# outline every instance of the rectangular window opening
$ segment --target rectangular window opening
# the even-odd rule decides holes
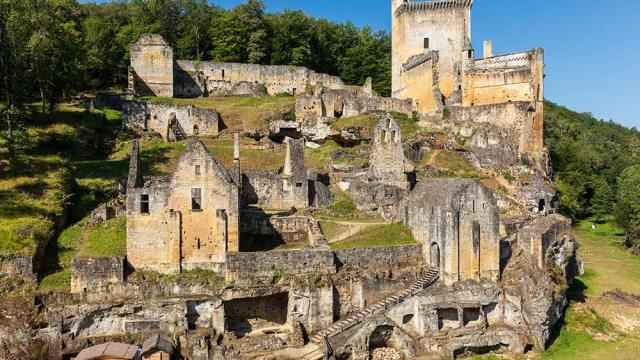
[[[140,197],[140,213],[145,214],[149,214],[150,207],[149,206],[149,195],[147,194],[141,194]]]
[[[430,45],[430,39],[428,38],[424,38],[424,47],[425,49],[429,49]]]
[[[200,165],[195,165],[195,173],[196,175],[200,175],[201,171],[200,173]]]
[[[202,210],[202,193],[201,189],[197,188],[199,189],[193,189],[191,190],[192,204],[192,210]]]

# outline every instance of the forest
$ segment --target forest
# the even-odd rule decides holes
[[[183,59],[305,66],[317,71],[339,76],[348,84],[362,84],[368,76],[373,78],[374,89],[383,96],[389,96],[391,84],[391,40],[388,33],[354,26],[351,22],[339,23],[311,17],[300,11],[266,12],[262,0],[248,0],[235,8],[226,10],[205,0],[144,0],[116,1],[98,4],[80,4],[75,0],[0,0],[0,116],[2,120],[1,134],[12,158],[20,148],[21,128],[29,119],[28,106],[37,103],[45,111],[52,111],[59,100],[86,91],[101,91],[124,88],[126,82],[129,46],[143,33],[160,33],[174,49],[176,58]],[[594,217],[598,222],[610,219],[611,215],[635,237],[640,237],[640,133],[635,129],[628,129],[609,121],[598,120],[589,114],[581,114],[547,101],[545,136],[558,187],[561,212],[575,219]]]

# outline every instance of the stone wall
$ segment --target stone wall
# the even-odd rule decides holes
[[[169,178],[147,178],[143,184],[136,184],[130,179],[127,191],[127,259],[134,268],[152,270],[168,273],[178,273],[181,269],[191,269],[196,267],[218,269],[215,264],[225,263],[225,253],[239,251],[239,189],[225,168],[216,161],[200,141],[191,141],[178,161],[176,169]],[[133,155],[132,163],[138,158]]]
[[[273,214],[269,214],[259,211],[253,211],[250,210],[242,212],[240,225],[241,243],[240,251],[253,251],[268,250],[276,246],[298,242],[304,242],[308,240],[309,223],[310,219],[305,216],[281,216]]]
[[[387,270],[405,267],[418,266],[424,263],[424,259],[422,255],[422,245],[418,244],[416,245],[392,246],[360,249],[338,250],[335,251],[337,266],[341,271],[357,269],[365,269],[373,267]]]
[[[176,85],[176,96],[189,97],[200,94],[219,95],[252,95],[258,90],[257,85],[264,85],[269,95],[275,95],[281,93],[286,93],[294,96],[303,93],[307,86],[321,82],[331,89],[341,89],[345,86],[339,77],[318,73],[303,67],[280,65],[267,65],[232,63],[201,62],[177,60],[177,66],[183,75],[188,74],[193,81]]]
[[[25,257],[12,257],[4,259],[0,259],[0,274],[13,275],[29,275],[34,273],[33,264],[33,257],[29,256]]]
[[[332,90],[326,87],[321,83],[317,83],[315,87],[313,94],[308,94],[303,97],[296,98],[296,118],[299,123],[310,123],[310,120],[318,120],[318,118],[325,117],[329,120],[360,115],[372,112],[397,112],[412,116],[413,108],[411,100],[403,100],[391,98],[380,97],[367,91],[347,89]]]
[[[255,169],[245,171],[242,177],[243,205],[257,205],[263,209],[276,210],[304,209],[308,208],[310,203],[309,192],[309,183],[305,161],[304,146],[304,139],[285,138],[286,150],[285,161],[282,173],[277,173],[265,170]],[[313,184],[315,192],[315,184]]]
[[[163,103],[144,101],[129,101],[124,104],[123,109],[123,118],[125,126],[132,129],[158,132],[166,141],[174,134],[170,134],[170,121],[175,118],[177,124],[184,136],[217,136],[221,127],[220,114],[214,109],[198,108],[190,105],[174,103]]]
[[[529,252],[538,267],[542,268],[546,265],[546,258],[547,252],[553,242],[560,238],[562,234],[567,234],[571,233],[571,221],[561,215],[556,214],[552,215],[539,217],[526,226],[518,230],[517,235],[517,241],[522,248]]]
[[[465,137],[471,138],[470,148],[477,156],[476,163],[481,166],[494,167],[506,167],[518,162],[522,162],[542,170],[546,167],[545,153],[542,134],[534,130],[538,113],[531,102],[520,101],[486,105],[466,106],[450,106],[450,119],[458,133]]]
[[[244,283],[259,278],[275,278],[293,275],[310,274],[335,273],[335,265],[333,252],[329,250],[307,250],[305,251],[286,251],[264,252],[242,253],[232,253],[227,255],[227,280],[239,283]]]
[[[499,213],[493,193],[477,180],[453,179],[433,179],[423,179],[411,194],[405,210],[405,225],[412,229],[414,237],[423,245],[423,252],[430,265],[440,269],[442,279],[448,282],[456,282],[468,279],[472,280],[489,279],[494,281],[498,279],[500,255],[499,236]]]
[[[75,258],[72,262],[71,293],[100,292],[105,291],[108,284],[122,283],[124,279],[124,257],[105,257],[101,258]]]
[[[409,184],[405,172],[406,165],[402,143],[400,127],[390,115],[385,118],[381,119],[374,132],[374,140],[370,155],[370,162],[369,174],[371,178],[380,183],[397,187],[403,189],[408,189]]]

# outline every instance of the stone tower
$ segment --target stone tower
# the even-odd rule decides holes
[[[129,71],[129,92],[136,96],[150,96],[173,97],[174,93],[174,75],[173,50],[160,35],[154,34],[143,34],[136,43],[132,45],[130,51],[131,65]]]
[[[408,189],[409,184],[405,172],[405,161],[404,152],[401,139],[401,131],[399,126],[391,116],[387,115],[385,118],[381,119],[374,131],[374,143],[371,150],[370,157],[370,161],[369,176],[376,181],[384,184],[398,187],[404,189]]]
[[[457,74],[456,65],[460,60],[460,55],[465,45],[465,39],[471,39],[471,10],[474,0],[436,0],[416,2],[405,0],[392,0],[392,87],[393,97],[402,98],[412,98],[420,104],[420,99],[425,96],[424,91],[424,84],[411,82],[416,76],[403,76],[406,71],[411,71],[414,67],[402,67],[418,56],[433,51],[438,51],[437,64],[439,77],[436,81],[443,96],[447,97],[457,90],[456,81]]]
[[[286,153],[282,179],[283,181],[283,190],[289,198],[290,204],[298,209],[303,209],[308,207],[308,191],[307,170],[305,162],[304,145],[304,139],[295,139],[286,137],[285,141],[286,145]]]

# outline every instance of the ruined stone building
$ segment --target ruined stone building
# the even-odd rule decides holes
[[[404,100],[392,98],[380,97],[372,90],[370,77],[364,86],[355,88],[350,86],[344,89],[333,89],[325,87],[323,83],[319,83],[315,84],[314,91],[298,99],[296,103],[296,118],[298,122],[307,122],[319,119],[332,120],[374,112],[397,112],[412,116],[413,112],[413,106],[411,100]],[[307,128],[316,124],[307,124]]]
[[[499,215],[495,200],[491,191],[476,180],[434,178],[422,180],[410,195],[405,211],[405,225],[412,229],[415,238],[423,244],[424,255],[431,266],[440,269],[442,278],[448,282],[487,279],[497,282],[500,266],[499,223]]]
[[[401,129],[391,116],[387,114],[387,117],[381,120],[376,127],[374,131],[374,135],[373,144],[370,155],[370,163],[369,174],[370,178],[378,182],[408,190],[409,186],[406,174],[407,161],[405,159],[403,147],[401,139]]]
[[[304,67],[281,65],[267,65],[174,60],[172,49],[159,34],[143,34],[131,48],[131,65],[129,71],[129,92],[136,96],[185,97],[193,97],[213,95],[258,95],[263,91],[262,86],[269,95],[284,93],[292,95],[303,93],[308,86],[319,82],[332,89],[341,89],[345,86],[339,77],[317,73]]]
[[[215,109],[201,108],[190,105],[166,102],[134,101],[125,102],[123,108],[123,118],[125,126],[133,130],[150,131],[158,133],[167,141],[178,141],[187,137],[202,136],[217,136],[222,126],[220,115]]]
[[[180,158],[176,168],[171,176],[164,178],[143,177],[140,162],[137,142],[133,143],[130,172],[127,187],[127,260],[135,269],[145,269],[174,274],[193,268],[214,269],[225,262],[227,252],[236,252],[239,248],[239,237],[238,224],[240,213],[240,201],[238,184],[224,167],[215,160],[201,142],[191,141]]]
[[[542,167],[544,152],[543,142],[544,58],[542,49],[504,55],[493,55],[491,42],[485,42],[483,56],[477,60],[471,40],[471,11],[474,0],[438,0],[426,1],[392,0],[392,97],[404,99],[411,98],[417,110],[424,115],[432,114],[443,110],[445,105],[451,109],[451,120],[459,126],[469,123],[478,125],[485,122],[515,133],[508,140],[517,144],[517,156],[523,160]]]
[[[288,210],[292,208],[301,209],[306,209],[310,205],[309,192],[309,184],[305,162],[304,151],[304,139],[299,139],[285,138],[286,149],[285,162],[281,173],[272,172],[267,170],[247,170],[243,172],[243,195],[244,203],[248,205],[256,205],[261,208],[268,209],[273,209]]]

